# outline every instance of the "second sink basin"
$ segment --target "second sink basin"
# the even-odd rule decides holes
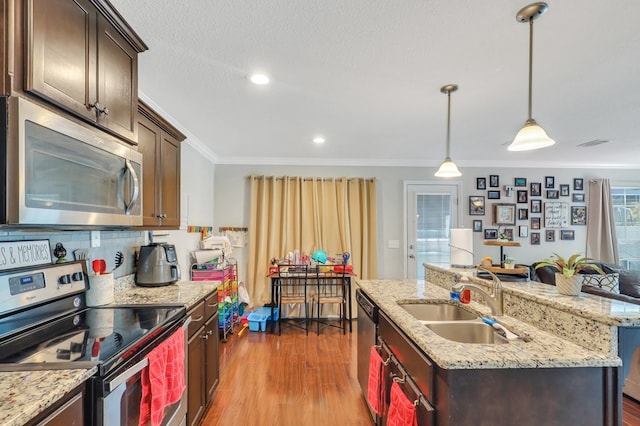
[[[507,343],[508,341],[496,333],[492,327],[482,322],[441,322],[439,323],[428,323],[426,326],[441,337],[446,339],[463,343],[490,344],[503,343]]]
[[[401,307],[420,321],[450,321],[473,320],[478,318],[478,316],[471,312],[459,306],[444,302],[442,303],[402,303],[398,305]]]

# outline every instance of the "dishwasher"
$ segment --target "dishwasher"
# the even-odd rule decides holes
[[[369,373],[369,363],[371,347],[377,343],[378,333],[378,309],[374,302],[370,300],[362,290],[357,289],[355,295],[358,310],[357,325],[357,367],[358,379],[366,402],[373,420],[375,424],[379,424],[379,419],[367,401],[367,393]]]

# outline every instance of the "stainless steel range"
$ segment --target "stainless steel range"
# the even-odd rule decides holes
[[[188,322],[185,308],[181,306],[124,305],[86,308],[85,297],[87,278],[84,261],[66,263],[34,267],[0,273],[0,371],[96,368],[98,372],[88,381],[85,424],[106,425],[137,425],[150,408],[143,405],[149,399],[151,370],[150,359],[155,366],[159,350],[165,350],[167,345],[176,342],[179,350],[171,353],[172,360],[181,362],[179,370],[184,376],[184,381],[179,380],[178,394],[173,388],[176,401],[164,407],[161,425],[180,425],[186,423],[187,400],[186,383],[186,334]]]

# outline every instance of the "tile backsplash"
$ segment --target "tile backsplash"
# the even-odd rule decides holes
[[[100,231],[100,247],[91,247],[91,231],[56,231],[52,232],[36,231],[5,231],[0,233],[0,241],[39,240],[49,240],[53,263],[58,259],[52,254],[57,243],[62,243],[66,251],[66,260],[74,260],[74,251],[78,249],[87,249],[87,260],[94,259],[105,259],[107,266],[106,271],[114,270],[117,251],[121,251],[124,256],[123,264],[113,272],[116,278],[129,275],[135,272],[135,254],[141,245],[145,245],[145,233],[141,231]],[[91,271],[91,265],[88,261],[88,270]]]

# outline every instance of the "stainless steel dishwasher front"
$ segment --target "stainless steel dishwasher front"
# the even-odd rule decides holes
[[[369,373],[369,364],[371,347],[377,343],[378,331],[377,333],[378,324],[378,309],[374,302],[371,301],[361,289],[357,289],[355,295],[358,307],[357,328],[357,366],[358,378],[364,397],[372,417],[374,424],[379,424],[379,420],[369,404],[367,400],[367,393]]]

